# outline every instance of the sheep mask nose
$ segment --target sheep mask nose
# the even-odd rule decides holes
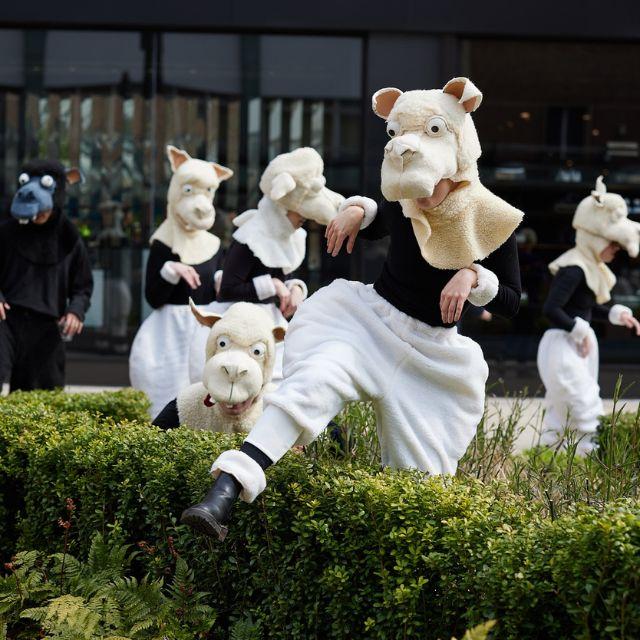
[[[21,174],[20,179],[21,185],[13,198],[10,210],[11,215],[17,220],[22,223],[26,223],[34,219],[39,213],[53,209],[53,198],[56,188],[56,181],[50,176],[35,176],[31,177],[26,174]]]
[[[407,134],[393,139],[388,142],[385,147],[385,157],[400,159],[403,161],[410,159],[418,150],[420,145],[420,140],[416,134]]]
[[[248,369],[241,366],[237,364],[225,363],[220,365],[221,371],[226,375],[230,382],[237,382],[240,378],[244,377],[248,373]]]

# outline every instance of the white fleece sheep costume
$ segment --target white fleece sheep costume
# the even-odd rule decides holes
[[[220,239],[208,231],[213,225],[215,218],[213,199],[219,185],[233,175],[232,171],[216,163],[191,158],[186,152],[169,145],[167,151],[172,171],[167,197],[167,217],[150,239],[151,247],[146,271],[145,294],[154,310],[141,326],[133,342],[129,361],[131,385],[146,392],[151,402],[151,417],[156,416],[168,402],[176,397],[179,391],[189,384],[189,348],[193,334],[199,326],[189,309],[189,297],[193,296],[198,302],[207,303],[215,298],[215,273],[219,263]],[[200,275],[201,285],[194,291],[176,272],[177,263],[191,266]]]
[[[234,241],[248,248],[249,260],[261,263],[264,267],[262,271],[280,269],[286,278],[300,267],[305,257],[307,232],[302,228],[295,229],[287,217],[287,211],[295,211],[305,218],[326,226],[336,215],[339,207],[344,200],[343,196],[326,188],[323,159],[313,148],[304,147],[276,156],[268,165],[261,177],[260,188],[263,195],[256,209],[247,210],[232,221],[237,228],[233,235]],[[189,356],[191,381],[201,380],[204,363],[204,344],[207,338],[207,331],[200,329],[194,333]],[[270,273],[264,273],[252,278],[252,284],[258,299],[267,301],[277,295]],[[223,273],[222,286],[217,301],[202,309],[221,314],[238,299],[237,294],[225,290],[227,279]],[[271,313],[276,324],[286,328],[288,323],[274,302],[265,302],[264,306]],[[283,349],[279,343],[273,378],[277,382],[282,379],[282,367]],[[283,283],[290,289],[299,286],[305,299],[308,292],[306,284],[300,279],[288,277]],[[234,261],[234,244],[227,254],[227,260]]]
[[[243,302],[232,304],[223,315],[202,311],[192,301],[191,309],[198,322],[207,329],[206,358],[202,381],[183,389],[177,396],[178,423],[187,425],[193,429],[227,433],[247,433],[262,413],[264,392],[270,387],[275,360],[276,345],[284,339],[285,329],[275,325],[270,314],[261,306]]]
[[[557,320],[568,324],[567,328],[553,328],[546,331],[540,342],[537,359],[539,373],[545,387],[545,415],[541,440],[544,445],[560,443],[567,427],[577,433],[577,453],[586,454],[595,447],[591,439],[597,429],[600,417],[604,411],[598,383],[598,344],[596,336],[588,322],[578,315],[569,317],[558,315]],[[559,306],[561,314],[563,306],[555,302],[554,287],[560,270],[566,267],[578,267],[583,272],[586,285],[596,299],[592,309],[600,308],[613,325],[623,325],[622,318],[624,314],[633,315],[630,308],[616,303],[608,309],[600,307],[611,299],[610,293],[616,282],[615,276],[599,256],[610,242],[617,242],[632,257],[638,256],[640,225],[628,219],[628,211],[624,199],[619,195],[607,192],[601,175],[591,195],[580,201],[571,224],[576,231],[575,247],[567,251],[549,264],[550,271],[555,277],[544,311],[555,321]],[[586,337],[592,348],[586,357],[580,356],[579,347]],[[564,303],[570,308],[574,307],[572,293]]]
[[[278,390],[265,397],[265,411],[245,441],[276,461],[294,444],[307,444],[317,437],[330,420],[350,401],[371,400],[375,406],[383,465],[399,468],[415,468],[434,474],[454,474],[482,416],[488,368],[478,343],[457,333],[456,327],[431,325],[399,309],[370,285],[339,280],[315,293],[300,308],[291,323],[285,341],[284,379]],[[478,306],[490,305],[502,286],[495,273],[479,264],[501,245],[516,246],[514,232],[523,214],[489,192],[479,183],[477,163],[481,150],[470,113],[480,105],[481,94],[467,78],[455,78],[441,90],[401,92],[397,89],[384,89],[373,95],[373,111],[386,120],[391,141],[387,144],[382,169],[382,191],[388,201],[400,201],[402,207],[392,221],[390,251],[382,273],[399,254],[410,252],[425,280],[444,278],[443,285],[454,275],[446,269],[474,268],[479,281],[468,300]],[[245,489],[242,499],[251,501],[259,491],[248,492],[247,487],[263,489],[266,478],[248,456],[243,470],[226,466],[224,454],[213,463],[213,473],[230,472]],[[460,184],[437,208],[424,212],[415,206],[414,199],[432,196],[435,186],[446,177]],[[342,205],[360,204],[366,213],[361,229],[374,224],[381,211],[371,199],[353,196]],[[438,306],[441,286],[428,301],[432,308]],[[404,282],[410,287],[413,273],[405,274]],[[517,274],[517,251],[510,259]],[[516,307],[520,295],[518,277],[516,297]]]

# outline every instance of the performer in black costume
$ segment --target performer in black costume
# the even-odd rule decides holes
[[[563,435],[567,428],[575,432],[577,454],[587,454],[596,446],[593,439],[604,411],[598,383],[598,341],[590,325],[592,320],[607,320],[613,324],[628,327],[640,335],[640,325],[629,308],[621,304],[608,305],[616,279],[606,264],[612,261],[617,251],[622,247],[633,257],[639,255],[639,225],[628,219],[626,203],[621,196],[607,192],[601,175],[597,181],[595,190],[579,204],[573,219],[573,226],[576,230],[576,246],[560,256],[548,266],[554,278],[543,310],[553,327],[546,331],[540,343],[537,357],[539,373],[546,389],[544,427],[541,439],[542,444],[565,446]]]
[[[19,187],[11,206],[11,218],[0,224],[0,381],[9,379],[11,390],[51,389],[65,385],[65,348],[62,337],[69,339],[82,331],[85,314],[89,307],[93,286],[92,276],[86,249],[75,227],[64,215],[65,186],[80,181],[80,173],[76,168],[66,171],[61,163],[51,160],[35,160],[24,165],[19,177]]]
[[[345,241],[350,252],[360,230],[372,238],[390,235],[389,252],[382,273],[373,286],[339,280],[317,292],[302,304],[290,325],[285,341],[284,379],[278,390],[265,398],[266,409],[239,450],[223,452],[213,463],[212,474],[218,479],[203,501],[184,511],[182,521],[207,534],[224,538],[232,506],[238,497],[250,503],[266,486],[265,468],[278,460],[295,444],[307,444],[317,437],[347,402],[367,399],[374,403],[383,464],[397,468],[415,468],[434,474],[453,474],[482,418],[488,369],[479,344],[457,333],[455,326],[469,303],[506,317],[514,315],[519,308],[520,285],[515,232],[523,214],[487,190],[479,181],[477,162],[481,149],[470,114],[480,105],[482,95],[467,78],[454,78],[441,90],[403,92],[393,88],[382,89],[372,96],[374,112],[386,120],[389,137],[381,172],[381,189],[386,201],[378,208],[369,198],[350,197],[327,229],[328,248],[335,256]]]
[[[205,311],[223,314],[234,302],[248,302],[262,304],[272,314],[275,324],[284,328],[308,293],[306,283],[294,275],[305,258],[307,233],[302,227],[308,219],[325,226],[335,217],[338,207],[344,200],[342,196],[325,187],[323,158],[313,149],[306,147],[278,155],[268,165],[261,177],[260,186],[263,195],[256,209],[247,210],[233,220],[236,229],[226,255],[217,302],[205,307]],[[190,362],[190,378],[193,383],[201,381],[207,332],[203,327],[196,331],[191,345]],[[282,379],[282,344],[278,343],[273,379],[276,384]]]
[[[199,304],[207,304],[216,299],[215,274],[221,267],[220,239],[208,231],[213,225],[215,218],[214,195],[220,184],[234,175],[232,171],[216,163],[193,159],[185,152],[169,145],[167,153],[173,172],[167,195],[167,217],[151,238],[151,247],[146,271],[145,292],[147,300],[154,310],[141,326],[133,342],[129,363],[132,386],[145,391],[151,402],[151,417],[157,415],[168,402],[175,398],[180,390],[189,385],[189,346],[198,325],[189,308],[189,297]]]

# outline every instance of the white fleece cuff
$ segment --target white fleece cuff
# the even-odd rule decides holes
[[[483,307],[492,301],[497,295],[499,287],[499,282],[495,273],[478,264],[475,263],[469,266],[477,273],[477,286],[471,289],[468,300],[473,305],[479,307]]]
[[[264,275],[253,278],[253,283],[259,300],[265,300],[274,297],[276,294],[276,289],[273,283],[272,278],[269,274],[264,274]]]
[[[373,199],[362,196],[353,196],[346,199],[340,206],[339,213],[349,206],[361,206],[364,210],[364,217],[360,229],[363,229],[370,225],[376,216],[377,212],[377,204]]]
[[[218,294],[220,290],[222,278],[223,276],[223,270],[217,270],[214,274],[214,287],[216,294]]]
[[[297,279],[291,279],[284,282],[285,286],[291,291],[294,286],[300,287],[303,293],[303,299],[306,299],[308,296],[308,289],[304,281]]]
[[[608,319],[611,324],[619,326],[624,326],[622,319],[622,315],[627,314],[633,317],[633,313],[631,309],[623,305],[619,304],[615,304],[609,309]]]
[[[263,470],[258,463],[246,454],[238,450],[229,450],[222,453],[214,462],[211,469],[211,473],[216,479],[222,471],[230,474],[238,481],[243,488],[240,494],[240,498],[244,501],[249,503],[253,502],[256,498],[266,488],[266,478]]]
[[[179,274],[175,270],[173,266],[175,264],[171,261],[166,261],[163,265],[160,271],[160,274],[163,279],[173,285],[175,285],[179,282],[180,278]]]
[[[589,334],[590,330],[590,324],[580,317],[576,317],[574,326],[569,335],[572,340],[577,344],[581,343]]]

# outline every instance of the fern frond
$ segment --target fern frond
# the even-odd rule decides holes
[[[462,640],[485,640],[488,638],[489,634],[492,629],[496,624],[496,620],[490,620],[471,629],[466,631],[465,635],[463,636]]]

